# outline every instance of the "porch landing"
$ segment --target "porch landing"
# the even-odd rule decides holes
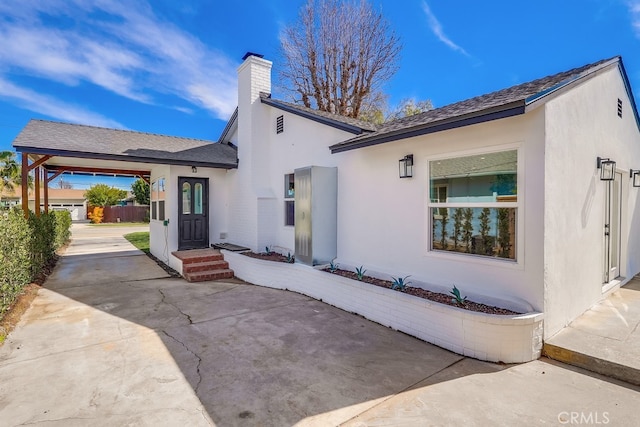
[[[640,386],[640,274],[623,287],[585,313],[565,328],[544,343],[543,353],[548,357]]]
[[[229,269],[229,264],[224,260],[224,256],[219,250],[207,248],[208,249],[201,249],[185,250],[172,252],[172,255],[181,260],[182,264],[182,274],[185,279],[190,282],[198,282],[233,278],[234,274],[233,270]]]

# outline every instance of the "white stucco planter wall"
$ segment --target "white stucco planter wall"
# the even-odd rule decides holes
[[[540,357],[542,347],[543,313],[530,313],[512,316],[492,315],[474,312],[442,304],[324,272],[301,264],[290,264],[259,260],[228,251],[223,251],[225,257],[238,278],[257,285],[280,289],[286,289],[304,294],[350,312],[358,313],[368,319],[463,355],[492,362],[519,363],[534,360]]]

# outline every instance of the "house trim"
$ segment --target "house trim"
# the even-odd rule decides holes
[[[466,115],[431,123],[414,128],[402,129],[395,132],[367,138],[352,142],[343,142],[329,147],[332,154],[338,153],[394,141],[457,128],[524,114],[526,110],[524,101],[519,101],[504,105],[492,109],[484,110]]]
[[[358,135],[362,134],[363,130],[359,127],[321,116],[295,108],[279,102],[270,98],[261,97],[261,102],[268,105],[286,112],[288,112],[308,119],[314,121],[348,132]]]
[[[237,161],[235,164],[223,163],[216,163],[188,160],[169,159],[121,155],[72,151],[26,147],[13,145],[16,151],[32,154],[52,155],[53,156],[102,160],[121,161],[137,163],[158,164],[186,166],[196,166],[227,169],[233,169],[237,168]]]

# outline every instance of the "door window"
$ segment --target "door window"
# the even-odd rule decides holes
[[[203,200],[202,195],[203,191],[203,187],[201,183],[196,183],[194,186],[194,214],[202,214],[203,212]]]
[[[191,212],[191,200],[192,196],[191,191],[191,187],[190,183],[186,182],[184,182],[182,188],[182,213],[185,214],[190,214]]]

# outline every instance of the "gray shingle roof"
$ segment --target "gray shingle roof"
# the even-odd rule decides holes
[[[32,119],[18,135],[12,143],[17,151],[42,154],[50,154],[69,157],[77,157],[150,163],[203,166],[225,168],[237,168],[237,153],[235,149],[225,144],[220,144],[209,141],[130,131]]]
[[[269,94],[262,92],[260,94],[262,103],[314,120],[354,133],[361,134],[364,132],[372,132],[377,130],[377,126],[371,123],[357,119],[317,110],[293,103],[271,98]]]
[[[563,87],[601,69],[620,62],[620,57],[614,57],[522,84],[462,101],[412,116],[398,119],[381,125],[375,132],[360,135],[330,147],[333,153],[359,148],[391,141],[453,128],[511,116],[524,113],[526,106]]]

